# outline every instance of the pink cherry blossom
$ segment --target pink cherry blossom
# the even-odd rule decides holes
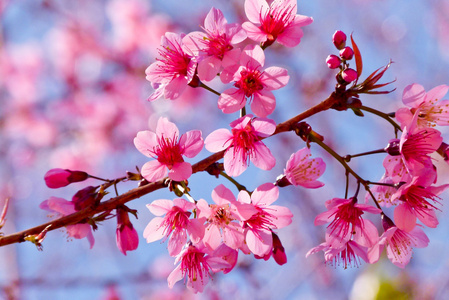
[[[426,183],[427,179],[424,177],[420,177],[416,176],[409,182],[401,186],[392,196],[392,201],[399,200],[400,204],[395,208],[394,215],[395,222],[400,229],[410,231],[415,227],[417,217],[424,225],[433,228],[435,228],[439,223],[436,217],[435,209],[439,209],[434,205],[435,204],[440,204],[438,200],[439,199],[438,195],[448,188],[449,188],[449,184],[438,186],[423,186],[422,183]],[[434,204],[428,201],[430,199]]]
[[[252,213],[248,208],[244,210],[247,216],[242,216],[243,221],[242,223],[245,230],[245,242],[251,252],[258,256],[262,257],[270,253],[273,248],[273,242],[272,229],[279,229],[289,225],[291,223],[293,215],[288,208],[271,204],[278,199],[279,193],[278,187],[271,183],[266,183],[255,189],[251,196],[245,191],[241,191],[238,196],[238,200],[240,203],[252,205],[254,208]],[[239,213],[243,210],[239,209]]]
[[[72,183],[76,182],[80,182],[85,180],[90,176],[86,172],[82,171],[73,171],[66,169],[55,168],[50,170],[45,174],[44,178],[46,185],[50,188],[57,188],[64,187]]]
[[[268,46],[276,41],[281,44],[288,47],[293,47],[298,45],[303,35],[302,27],[313,23],[313,18],[297,14],[297,7],[296,0],[275,0],[270,5],[264,0],[245,0],[245,12],[250,22],[245,22],[242,26],[247,32],[249,38],[257,42],[263,43],[264,46]]]
[[[216,256],[201,243],[196,245],[189,245],[182,250],[177,257],[175,263],[179,263],[177,267],[171,272],[167,279],[169,288],[173,288],[175,283],[184,278],[184,281],[188,289],[195,293],[204,291],[204,287],[208,282],[212,274],[231,267],[231,265],[219,256]]]
[[[398,204],[398,199],[392,199],[392,195],[397,191],[397,188],[392,186],[382,185],[375,185],[372,187],[370,187],[370,189],[375,198],[379,204],[379,205],[387,207],[387,208]],[[393,185],[394,183],[392,179],[384,174],[380,180],[377,182],[381,183]],[[371,194],[367,191],[365,198],[365,203],[369,203],[368,202],[371,198]]]
[[[201,80],[208,81],[214,79],[221,70],[222,66],[233,65],[240,55],[240,49],[233,46],[245,40],[247,36],[241,25],[236,23],[228,24],[222,13],[219,9],[212,8],[207,15],[204,22],[204,32],[192,32],[183,38],[184,45],[189,48],[198,59],[198,75]]]
[[[356,242],[352,240],[347,240],[342,246],[338,248],[333,248],[327,241],[309,250],[305,257],[307,257],[320,251],[324,251],[325,258],[325,262],[331,265],[338,266],[342,265],[344,269],[346,269],[353,266],[358,267],[361,263],[362,258],[365,262],[369,262],[368,255],[368,248],[360,245]]]
[[[116,241],[118,248],[125,256],[127,251],[132,251],[138,248],[139,240],[138,235],[129,219],[129,216],[127,211],[121,208],[117,208],[117,222],[116,237]]]
[[[145,229],[143,235],[149,243],[162,239],[166,240],[169,237],[168,247],[168,251],[171,256],[175,256],[180,253],[181,249],[187,243],[187,232],[190,236],[192,242],[198,243],[204,235],[204,227],[201,221],[194,219],[190,219],[191,212],[190,211],[195,209],[196,205],[181,198],[177,198],[172,201],[170,200],[156,200],[147,206],[151,213],[157,216],[151,220]],[[159,217],[165,214],[165,217]]]
[[[146,79],[151,82],[153,86],[156,90],[150,96],[147,100],[152,101],[157,99],[163,95],[167,99],[173,100],[179,97],[194,77],[197,64],[193,59],[193,55],[189,49],[185,47],[182,43],[183,34],[178,34],[167,32],[161,39],[161,47],[159,50],[159,58],[146,69]]]
[[[198,218],[205,218],[207,221],[203,242],[206,246],[213,250],[218,249],[223,239],[223,243],[232,249],[238,250],[244,241],[243,230],[238,222],[242,219],[235,213],[236,209],[235,207],[236,201],[235,197],[231,191],[222,184],[213,189],[212,198],[215,204],[209,205],[205,200],[201,199],[197,202],[198,212]]]
[[[60,217],[72,214],[76,212],[73,202],[60,198],[54,197],[50,197],[49,199],[42,202],[39,207],[43,209],[48,211],[57,213]],[[87,237],[90,244],[91,249],[94,245],[95,241],[92,232],[91,226],[85,222],[81,224],[70,225],[66,226],[68,235],[76,239],[81,239]]]
[[[324,186],[324,183],[316,180],[318,178],[324,173],[326,166],[325,162],[320,158],[316,158],[310,159],[311,153],[309,148],[306,147],[302,149],[291,155],[290,159],[287,162],[285,170],[284,168],[284,173],[289,182],[297,187],[299,185],[308,188],[318,188]]]
[[[287,70],[279,67],[272,67],[262,70],[265,60],[264,52],[260,46],[256,45],[249,45],[244,48],[240,58],[240,65],[237,70],[233,64],[229,67],[231,71],[225,69],[225,72],[233,73],[232,80],[235,86],[222,92],[218,100],[218,107],[225,113],[233,113],[244,107],[248,98],[251,102],[251,109],[254,114],[259,117],[266,117],[274,111],[276,104],[276,99],[271,91],[284,87],[288,83],[289,77]]]
[[[205,145],[206,149],[212,152],[217,152],[225,150],[224,159],[224,168],[227,174],[231,176],[238,176],[247,169],[250,161],[257,167],[263,170],[271,170],[275,165],[276,161],[268,148],[261,140],[261,139],[269,136],[274,133],[276,126],[274,121],[264,118],[256,118],[252,119],[252,115],[246,115],[230,123],[232,128],[232,132],[227,129],[218,129],[209,134],[205,141]]]
[[[362,204],[358,204],[356,198],[344,199],[334,198],[325,202],[328,211],[319,214],[315,219],[315,225],[323,225],[330,222],[327,228],[326,235],[326,242],[331,248],[338,249],[342,247],[353,237],[354,242],[365,247],[370,247],[378,240],[378,231],[372,222],[361,217],[364,212],[378,214],[382,211],[369,205]]]
[[[445,85],[441,85],[434,88],[428,92],[425,92],[424,87],[418,84],[413,84],[406,87],[403,92],[403,97],[402,99],[403,103],[412,108],[400,108],[395,115],[398,120],[401,124],[401,127],[403,127],[412,120],[414,115],[418,113],[418,120],[417,118],[418,127],[430,127],[434,124],[445,126],[449,125],[449,100],[438,101],[449,91],[449,86]]]
[[[168,177],[175,181],[182,181],[188,179],[192,173],[192,169],[191,164],[184,161],[183,156],[190,158],[194,157],[202,150],[203,144],[202,134],[200,130],[193,130],[179,136],[179,131],[175,123],[169,122],[167,118],[160,117],[157,124],[156,132],[146,131],[140,131],[134,139],[134,144],[141,153],[149,157],[157,159],[144,164],[141,170],[142,176],[151,183],[164,178],[167,174],[166,166],[169,170]]]
[[[410,230],[409,231],[398,228],[388,217],[384,216],[384,222],[385,232],[380,236],[378,243],[368,250],[369,263],[376,263],[379,259],[385,245],[386,246],[387,256],[392,263],[399,267],[404,268],[410,261],[412,254],[412,247],[421,248],[427,247],[429,240],[425,233],[417,226]]]

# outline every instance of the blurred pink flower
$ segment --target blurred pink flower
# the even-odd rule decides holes
[[[261,138],[267,137],[274,133],[276,126],[273,120],[262,118],[256,118],[252,119],[252,115],[246,115],[230,123],[232,129],[232,133],[227,129],[219,129],[214,131],[208,135],[205,141],[205,146],[208,151],[215,152],[226,150],[224,157],[224,170],[231,176],[238,176],[247,169],[250,160],[255,166],[263,170],[269,170],[273,168],[276,162],[270,151],[261,140]]]
[[[75,213],[74,203],[70,201],[60,198],[54,197],[50,197],[49,199],[42,202],[39,207],[42,209],[52,212],[56,212],[60,216],[64,216]],[[76,239],[81,239],[87,237],[90,244],[90,248],[94,247],[94,242],[95,242],[90,225],[86,223],[70,225],[66,226],[68,235]]]
[[[246,39],[247,34],[238,23],[228,24],[221,11],[215,8],[211,8],[204,21],[204,28],[205,33],[196,31],[189,34],[183,38],[184,45],[190,49],[198,59],[198,75],[201,80],[208,81],[214,79],[221,70],[222,66],[226,66],[235,62],[240,55],[240,49],[232,47]]]
[[[246,105],[246,99],[249,98],[251,102],[251,109],[254,114],[259,117],[265,117],[274,111],[276,104],[276,99],[271,91],[284,87],[288,83],[289,77],[287,70],[279,67],[270,67],[264,70],[260,70],[264,66],[265,58],[264,52],[260,46],[256,45],[249,45],[244,48],[240,58],[240,65],[237,70],[233,64],[230,68],[233,71],[224,70],[232,74],[232,79],[235,83],[233,88],[230,88],[222,92],[218,100],[218,107],[225,113],[232,113],[237,111]]]
[[[279,191],[278,187],[271,183],[265,183],[255,189],[251,196],[245,191],[241,191],[238,196],[238,202],[250,205],[254,207],[253,212],[246,208],[245,211],[249,216],[242,216],[243,222],[242,222],[245,233],[245,242],[251,252],[256,255],[262,257],[270,253],[273,248],[273,240],[272,229],[279,229],[289,225],[291,223],[293,215],[288,208],[271,204],[279,198]]]
[[[311,154],[309,148],[305,147],[305,148],[298,150],[296,153],[292,154],[288,161],[284,170],[284,173],[290,183],[296,186],[300,185],[307,188],[318,188],[324,186],[324,183],[316,180],[318,178],[324,173],[326,166],[325,162],[320,158],[316,158],[310,159]]]
[[[231,265],[221,258],[213,255],[204,245],[199,244],[197,245],[190,245],[184,248],[181,253],[177,257],[175,263],[180,263],[170,274],[167,280],[169,288],[173,288],[174,284],[178,281],[184,278],[187,288],[195,293],[204,291],[204,286],[208,283],[211,273],[215,273],[223,269],[229,268]]]
[[[298,45],[303,35],[302,27],[311,24],[314,20],[310,17],[301,15],[297,15],[297,7],[296,0],[275,0],[270,5],[264,0],[245,0],[245,12],[250,22],[244,22],[242,26],[247,32],[249,38],[266,46],[271,45],[275,41],[287,47],[293,47]]]
[[[157,216],[151,220],[145,229],[143,235],[146,239],[148,243],[164,238],[164,242],[169,237],[168,248],[169,255],[174,256],[180,253],[181,249],[187,243],[187,233],[189,233],[190,237],[193,242],[197,243],[203,238],[204,230],[203,222],[198,221],[198,219],[190,219],[191,212],[188,210],[194,210],[197,206],[181,198],[177,198],[172,201],[170,200],[156,200],[147,206],[151,213]],[[165,217],[159,217],[165,214]]]
[[[127,251],[132,251],[137,249],[139,242],[138,234],[137,233],[129,219],[129,216],[127,211],[121,208],[117,208],[117,220],[116,239],[117,247],[125,256]]]
[[[179,97],[183,92],[187,86],[193,79],[197,65],[190,50],[183,45],[182,40],[184,35],[167,32],[161,39],[161,47],[159,51],[160,58],[146,69],[146,79],[151,82],[153,86],[156,90],[150,96],[147,100],[152,101],[157,99],[163,95],[167,99],[173,100]]]
[[[184,162],[183,156],[192,158],[198,154],[202,149],[203,145],[203,141],[200,130],[195,130],[189,131],[179,137],[179,131],[176,125],[166,118],[160,117],[157,124],[156,132],[146,131],[140,131],[134,139],[134,143],[137,149],[143,154],[149,157],[156,158],[156,160],[150,161],[144,164],[141,170],[142,176],[151,183],[164,178],[167,174],[166,166],[169,170],[168,177],[175,181],[182,181],[188,179],[192,173],[192,168],[190,163]]]

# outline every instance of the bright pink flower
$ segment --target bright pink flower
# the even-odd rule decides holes
[[[321,244],[311,249],[306,255],[307,257],[320,251],[324,251],[325,258],[325,262],[331,265],[338,266],[342,265],[344,269],[346,269],[353,266],[358,267],[361,263],[360,258],[364,260],[365,262],[369,262],[368,257],[368,248],[360,245],[352,240],[350,240],[345,242],[342,246],[338,248],[334,248],[327,242]]]
[[[282,228],[290,224],[293,216],[291,212],[288,208],[271,204],[276,201],[279,195],[279,188],[271,183],[266,183],[255,189],[251,196],[245,191],[241,191],[238,196],[238,202],[251,205],[254,207],[251,212],[250,208],[237,209],[240,214],[243,210],[247,216],[242,216],[242,222],[245,233],[245,242],[251,252],[258,256],[262,257],[270,253],[273,248],[273,242],[272,229],[277,229]]]
[[[189,49],[182,44],[182,39],[184,35],[167,32],[161,39],[161,47],[159,50],[159,58],[146,69],[146,79],[151,82],[153,86],[156,90],[150,96],[147,100],[152,101],[157,99],[163,95],[167,99],[173,100],[179,97],[183,92],[187,86],[192,80],[195,74],[196,66],[196,62],[192,59],[193,55],[191,54]]]
[[[145,229],[143,235],[149,243],[162,239],[166,240],[169,237],[168,247],[168,251],[171,256],[179,254],[182,248],[187,243],[187,232],[190,236],[192,242],[197,243],[200,241],[204,234],[204,227],[200,221],[196,219],[190,219],[191,212],[190,211],[195,209],[196,205],[181,198],[177,198],[172,201],[170,200],[156,200],[147,206],[151,213],[157,216],[151,220]],[[165,217],[159,217],[165,214]]]
[[[403,268],[409,263],[412,255],[412,247],[421,248],[427,247],[429,240],[425,233],[418,227],[414,227],[412,230],[408,231],[396,227],[392,221],[388,217],[384,216],[384,220],[383,224],[386,231],[380,236],[378,243],[368,250],[368,255],[370,263],[376,263],[379,259],[385,245],[387,250],[387,255],[390,261],[397,266]]]
[[[324,173],[326,166],[325,162],[320,158],[316,158],[310,159],[311,155],[309,148],[306,147],[302,149],[291,155],[290,159],[287,162],[285,170],[284,168],[284,173],[290,183],[296,186],[300,185],[307,188],[318,188],[324,186],[324,183],[316,180],[318,178]]]
[[[232,133],[227,129],[219,129],[209,134],[205,141],[206,149],[212,152],[226,151],[224,155],[224,170],[231,176],[238,176],[247,169],[250,160],[255,166],[263,170],[269,170],[273,168],[276,162],[270,151],[261,140],[261,138],[267,137],[274,133],[276,126],[273,120],[262,118],[258,118],[252,119],[252,115],[246,115],[230,123],[230,126],[233,127]]]
[[[392,196],[392,201],[399,200],[400,204],[395,208],[394,215],[395,222],[400,229],[410,231],[415,227],[417,218],[428,227],[435,228],[439,223],[436,217],[435,209],[439,209],[426,199],[432,200],[433,204],[440,204],[438,200],[439,199],[438,195],[448,188],[449,188],[449,184],[438,186],[423,186],[422,183],[426,183],[427,179],[424,177],[415,177],[409,182],[401,186]]]
[[[302,27],[311,24],[314,20],[310,17],[301,15],[297,15],[297,7],[296,0],[275,0],[270,5],[264,0],[245,0],[245,12],[250,22],[243,23],[243,27],[247,32],[249,38],[257,42],[263,43],[265,47],[270,45],[276,41],[281,44],[288,47],[293,47],[298,45],[303,35]]]
[[[246,39],[247,34],[238,23],[228,24],[222,13],[219,9],[212,8],[207,15],[204,22],[204,28],[205,33],[201,32],[192,32],[183,38],[184,45],[190,49],[199,60],[198,67],[198,75],[201,80],[208,81],[214,79],[221,70],[222,65],[226,66],[235,62],[236,58],[240,56],[240,49],[232,47]]]
[[[434,124],[445,126],[449,125],[449,100],[437,101],[440,99],[448,92],[449,86],[443,85],[438,86],[426,93],[422,85],[417,84],[413,84],[404,88],[402,103],[412,108],[400,108],[395,115],[398,120],[401,124],[401,127],[404,127],[412,121],[414,114],[418,114],[417,125],[419,127],[430,127]]]
[[[240,65],[237,70],[235,66],[231,66],[232,71],[227,71],[231,73],[234,72],[232,76],[232,81],[235,82],[233,87],[222,92],[218,100],[218,107],[225,113],[233,113],[244,107],[248,97],[251,102],[251,109],[254,114],[259,117],[265,117],[274,111],[276,104],[276,99],[271,91],[284,87],[288,83],[289,77],[287,70],[279,67],[272,67],[262,70],[265,60],[264,52],[260,46],[256,45],[247,45],[243,51],[240,58]]]
[[[117,221],[116,238],[116,242],[119,249],[125,256],[127,251],[132,251],[138,248],[139,240],[138,235],[129,219],[129,216],[127,211],[121,208],[117,208]]]
[[[208,250],[202,243],[195,245],[190,245],[184,248],[177,257],[175,263],[180,263],[170,274],[167,279],[169,288],[173,288],[174,284],[178,281],[184,278],[185,283],[188,289],[195,293],[203,291],[205,285],[208,283],[211,273],[215,273],[231,267],[230,264],[220,257],[215,255]]]
[[[243,230],[238,222],[241,220],[239,215],[235,213],[236,209],[236,201],[235,197],[231,191],[223,185],[219,185],[212,191],[212,199],[216,204],[209,205],[205,200],[200,199],[197,204],[199,218],[205,218],[207,221],[203,242],[206,246],[213,250],[217,249],[220,245],[222,241],[229,247],[236,250],[240,248],[244,240]]]
[[[184,162],[183,155],[191,159],[198,154],[202,149],[203,145],[203,141],[200,130],[195,130],[189,131],[179,137],[179,132],[177,126],[166,118],[160,117],[157,124],[156,132],[146,131],[140,131],[134,139],[134,143],[137,149],[143,154],[149,157],[156,158],[156,160],[150,161],[144,164],[141,170],[142,176],[151,183],[164,178],[167,174],[166,166],[169,170],[168,177],[175,181],[182,181],[188,179],[192,173],[192,168],[190,163]]]
[[[39,207],[42,209],[52,212],[56,212],[60,216],[64,216],[75,213],[74,203],[70,201],[60,198],[54,197],[50,197],[49,199],[42,202]],[[86,223],[70,225],[66,226],[68,235],[76,239],[81,239],[87,237],[90,244],[90,248],[92,248],[95,242],[90,225]]]
[[[330,222],[327,228],[326,235],[326,242],[332,249],[339,249],[342,247],[353,237],[354,242],[365,247],[370,247],[378,240],[378,231],[372,222],[361,217],[364,212],[378,214],[382,211],[372,206],[362,204],[358,204],[356,198],[344,199],[334,198],[325,202],[328,211],[319,214],[315,219],[315,225],[323,225]]]
[[[59,188],[64,187],[72,183],[76,182],[80,182],[85,180],[90,176],[86,172],[82,171],[73,171],[66,169],[55,168],[50,170],[45,174],[44,178],[46,185],[50,188]]]

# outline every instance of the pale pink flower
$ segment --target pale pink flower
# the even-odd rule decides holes
[[[392,199],[392,195],[397,191],[397,188],[392,186],[380,185],[375,185],[371,187],[370,188],[370,189],[375,198],[379,204],[379,205],[387,207],[387,208],[398,204],[398,199]],[[389,184],[393,185],[394,183],[392,179],[384,174],[380,180],[377,182],[382,183]],[[365,198],[365,203],[369,203],[368,202],[371,198],[371,194],[367,191]]]
[[[188,289],[195,293],[204,291],[204,287],[208,282],[212,274],[231,267],[230,264],[220,257],[215,255],[208,250],[205,246],[201,243],[196,245],[189,245],[183,249],[176,258],[175,264],[179,263],[177,267],[171,272],[167,279],[169,288],[173,288],[175,283],[184,278],[184,281]]]
[[[288,208],[271,204],[279,198],[279,191],[278,187],[271,183],[265,183],[255,189],[251,196],[245,191],[240,191],[238,197],[238,201],[244,204],[248,204],[254,207],[253,212],[247,207],[238,210],[239,213],[244,211],[247,216],[242,216],[243,222],[242,222],[245,233],[245,242],[251,252],[256,255],[262,257],[270,253],[273,248],[273,242],[272,229],[279,229],[289,225],[292,221],[293,214]]]
[[[276,126],[273,120],[262,118],[256,118],[252,119],[252,115],[246,115],[230,123],[232,128],[232,132],[227,129],[218,129],[209,134],[205,141],[205,148],[211,152],[217,152],[225,150],[224,159],[224,168],[227,174],[231,176],[238,176],[247,169],[250,161],[257,167],[263,170],[271,170],[275,165],[276,161],[268,148],[261,140],[261,139],[269,136],[274,133]]]
[[[179,97],[194,77],[197,63],[193,59],[193,54],[182,43],[182,38],[186,35],[167,32],[161,39],[161,47],[159,50],[159,55],[160,57],[145,70],[147,80],[151,82],[153,86],[156,90],[150,96],[147,100],[152,101],[157,99],[163,95],[167,99],[173,100]]]
[[[116,237],[116,241],[118,248],[125,256],[127,251],[132,251],[137,249],[139,242],[139,240],[137,232],[134,228],[131,222],[130,222],[128,213],[125,209],[117,208],[117,222]]]
[[[149,244],[150,243],[162,239],[166,240],[169,237],[168,247],[168,251],[171,256],[179,254],[182,248],[187,243],[187,232],[190,236],[192,242],[198,243],[204,235],[204,227],[199,219],[190,219],[191,211],[195,209],[196,205],[181,198],[177,198],[172,201],[170,200],[156,200],[147,206],[151,213],[157,216],[152,219],[146,227],[143,234]],[[166,217],[159,217],[163,215]]]
[[[39,207],[43,209],[48,211],[57,213],[60,217],[72,214],[76,212],[73,202],[60,198],[54,197],[50,197],[49,199],[42,202]],[[93,236],[91,226],[85,222],[80,224],[70,225],[66,226],[67,232],[70,237],[77,239],[81,239],[87,237],[90,244],[90,248],[94,247],[95,240]]]
[[[249,38],[257,42],[263,43],[265,47],[270,45],[275,41],[287,47],[293,47],[299,44],[303,34],[301,27],[311,24],[314,20],[310,17],[297,14],[297,0],[275,0],[270,5],[264,0],[245,0],[245,12],[250,22],[245,22],[242,26],[247,32]]]
[[[55,168],[50,170],[45,174],[44,178],[45,182],[48,187],[53,189],[63,187],[75,182],[80,182],[85,180],[90,176],[86,172],[82,171],[74,171],[66,169]]]
[[[380,237],[378,242],[373,247],[369,249],[368,253],[369,263],[376,263],[379,259],[385,245],[386,246],[387,256],[392,263],[399,267],[404,268],[410,261],[412,254],[412,247],[421,248],[427,247],[429,240],[425,233],[417,226],[410,230],[409,231],[398,228],[388,217],[384,216],[383,223],[385,231]]]
[[[434,228],[439,224],[435,213],[435,209],[438,209],[434,204],[440,204],[438,200],[441,193],[449,187],[449,184],[438,186],[423,186],[427,180],[424,175],[420,177],[416,176],[409,182],[401,186],[392,196],[392,201],[397,201],[401,203],[395,208],[394,215],[395,222],[400,229],[410,231],[415,227],[417,218],[425,225],[429,227]],[[428,200],[432,200],[433,204],[428,201]]]
[[[434,88],[426,93],[422,85],[417,84],[413,84],[408,86],[404,89],[402,101],[403,103],[412,108],[401,108],[396,112],[395,116],[401,124],[401,128],[410,122],[415,114],[419,114],[417,119],[418,127],[429,127],[434,126],[434,124],[445,126],[449,125],[449,100],[437,101],[440,99],[448,92],[449,86],[445,85],[441,85]]]
[[[360,245],[356,242],[352,240],[347,240],[342,246],[338,248],[333,248],[327,241],[309,250],[305,257],[307,257],[320,251],[324,251],[325,261],[327,263],[330,265],[338,266],[342,265],[344,269],[346,269],[353,266],[358,267],[361,263],[362,258],[365,262],[369,262],[368,255],[368,248]]]
[[[316,180],[318,178],[324,173],[326,166],[325,162],[320,158],[315,158],[311,159],[311,153],[309,148],[306,147],[302,149],[291,155],[290,159],[287,162],[285,170],[284,168],[284,173],[289,182],[297,187],[299,185],[308,188],[318,188],[324,186],[324,183]]]
[[[140,131],[134,139],[134,144],[141,153],[149,157],[156,158],[156,160],[150,161],[144,164],[141,170],[142,176],[151,183],[164,178],[167,174],[166,166],[169,170],[168,177],[175,181],[182,181],[188,179],[192,173],[192,169],[191,164],[184,161],[183,156],[192,158],[198,154],[202,149],[203,145],[203,141],[200,130],[195,130],[189,131],[179,137],[179,131],[176,125],[166,118],[160,117],[157,124],[156,132],[146,131]]]
[[[246,105],[247,97],[251,102],[251,109],[254,114],[259,117],[266,117],[274,111],[276,105],[276,101],[275,97],[271,91],[284,87],[288,83],[289,77],[287,70],[279,67],[272,67],[262,70],[265,60],[264,52],[260,46],[256,45],[248,45],[243,49],[240,59],[240,65],[237,70],[235,66],[231,66],[232,71],[225,70],[224,72],[233,73],[232,80],[235,86],[222,92],[218,100],[218,107],[225,113],[232,113],[237,111]]]
[[[204,81],[209,81],[215,78],[222,68],[222,66],[226,66],[234,64],[240,55],[240,49],[234,47],[233,45],[237,44],[245,40],[247,36],[241,25],[236,23],[228,24],[221,11],[215,8],[211,8],[205,19],[203,28],[205,32],[192,32],[183,38],[184,45],[189,48],[198,59],[198,77]]]
[[[235,205],[236,201],[235,197],[231,191],[222,184],[213,189],[212,198],[215,204],[209,205],[205,200],[200,199],[197,204],[199,218],[205,218],[207,221],[203,242],[206,246],[213,250],[217,249],[220,245],[222,241],[229,247],[236,250],[240,248],[244,240],[243,230],[238,222],[241,220],[239,215],[235,213],[236,209]]]
[[[358,204],[357,200],[354,196],[353,198],[347,199],[334,198],[325,202],[328,211],[319,214],[315,219],[315,225],[323,225],[330,222],[326,231],[326,242],[331,248],[338,249],[342,247],[353,237],[354,242],[365,247],[370,247],[378,240],[378,231],[372,222],[361,217],[366,212],[378,214],[382,211],[372,206],[363,204]]]

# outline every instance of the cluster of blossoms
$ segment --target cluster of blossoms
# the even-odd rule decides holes
[[[343,32],[339,30],[334,33],[333,38],[333,43],[335,47],[339,50],[339,56],[332,54],[327,57],[326,62],[330,69],[335,69],[339,68],[341,70],[337,75],[337,81],[344,83],[350,83],[357,80],[358,76],[357,71],[349,67],[347,61],[351,60],[354,56],[354,52],[352,48],[346,45],[347,35]]]

